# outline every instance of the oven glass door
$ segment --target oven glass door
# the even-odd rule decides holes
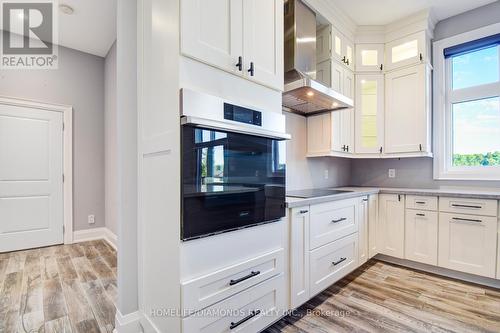
[[[184,125],[182,131],[182,239],[186,240],[278,220],[285,215],[285,142],[267,138]]]

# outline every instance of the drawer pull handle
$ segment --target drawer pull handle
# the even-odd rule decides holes
[[[335,220],[335,219],[330,222],[334,223],[337,223],[347,220],[347,218],[342,218]]]
[[[471,219],[463,218],[453,217],[452,219],[456,221],[472,222],[477,223],[481,223],[484,221],[477,219]]]
[[[229,285],[231,286],[239,283],[256,276],[260,274],[260,271],[252,271],[251,273],[246,276],[243,277],[235,280],[230,280],[230,281]]]
[[[418,216],[425,217],[425,214],[421,213],[417,213],[416,215]]]
[[[416,204],[426,204],[426,202],[422,201],[416,201]]]
[[[229,326],[230,330],[231,330],[237,327],[254,317],[261,313],[260,309],[255,311],[252,311],[248,316],[235,323],[236,322],[231,322],[230,327]]]
[[[479,209],[483,208],[481,207],[483,206],[471,205],[456,204],[452,204],[453,207],[470,208]]]
[[[308,213],[308,210],[300,210],[299,213],[302,214]]]
[[[342,257],[344,258],[341,258],[337,261],[336,262],[332,262],[333,266],[335,266],[345,261],[346,260],[348,259],[346,257]]]

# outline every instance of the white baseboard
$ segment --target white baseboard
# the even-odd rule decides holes
[[[117,236],[109,229],[105,227],[96,228],[76,231],[73,234],[73,242],[75,243],[94,240],[101,239],[106,240],[116,251],[117,247]]]
[[[142,333],[143,331],[140,324],[141,316],[140,312],[138,311],[125,315],[121,314],[119,310],[116,311],[115,321],[116,327],[114,332],[119,333]]]

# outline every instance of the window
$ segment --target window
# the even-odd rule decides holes
[[[434,109],[435,117],[434,131],[435,146],[434,174],[436,179],[493,180],[500,180],[500,24],[484,28],[436,42],[434,46],[435,72],[434,93],[435,105]]]

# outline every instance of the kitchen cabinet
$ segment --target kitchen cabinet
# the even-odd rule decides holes
[[[438,264],[441,267],[492,278],[495,278],[496,272],[497,238],[497,217],[451,213],[439,213],[439,255]]]
[[[307,117],[307,152],[308,156],[325,156],[334,155],[339,152],[341,156],[345,156],[353,152],[353,109],[345,109],[347,110],[335,111]]]
[[[325,61],[317,64],[316,71],[316,80],[326,86],[331,88],[349,98],[354,99],[355,91],[354,73],[337,62],[330,60]]]
[[[332,53],[332,43],[331,30],[331,26],[324,26],[317,29],[316,44],[316,58],[317,64],[331,59]],[[339,51],[340,53],[340,48]]]
[[[430,87],[430,83],[431,73],[428,65],[422,64],[387,73],[385,77],[385,121],[384,125],[385,145],[384,152],[389,154],[394,153],[404,153],[427,152],[431,151],[430,133],[431,129],[431,113],[430,102],[431,98]]]
[[[384,69],[384,44],[356,44],[356,63],[355,67],[357,72],[382,72]]]
[[[356,75],[356,85],[355,122],[355,147],[356,153],[363,154],[369,153],[376,154],[382,154],[384,142],[384,76],[379,74],[363,74],[361,75]]]
[[[309,206],[291,208],[290,213],[290,277],[291,299],[290,298],[291,308],[295,308],[300,306],[310,299],[309,286],[309,218],[310,220]]]
[[[386,70],[389,71],[408,66],[422,63],[427,61],[430,44],[426,36],[426,31],[421,31],[390,42],[386,44],[385,58]]]
[[[369,198],[362,198],[359,207],[359,222],[358,241],[359,265],[366,263],[369,258],[369,242],[368,238],[369,232],[369,224],[368,226],[369,214],[368,212],[369,208]]]
[[[437,265],[438,247],[438,213],[434,211],[407,209],[406,211],[405,226],[405,258],[410,260],[432,265]]]
[[[181,50],[182,54],[231,73],[278,90],[283,90],[283,2],[279,0],[218,0],[209,2],[200,0],[184,0],[181,4]]]
[[[327,60],[336,60],[341,66],[353,71],[355,62],[354,55],[354,44],[338,30],[330,25],[325,27],[321,27],[317,30],[316,45],[316,60],[318,64]]]
[[[381,237],[380,242],[381,247],[379,252],[383,254],[399,258],[404,258],[405,234],[404,230],[405,220],[405,196],[396,194],[381,194],[379,197],[379,223],[378,225],[380,229],[379,233]]]
[[[368,250],[369,258],[373,257],[379,253],[380,233],[378,225],[378,218],[379,210],[378,195],[370,195],[368,198]]]

